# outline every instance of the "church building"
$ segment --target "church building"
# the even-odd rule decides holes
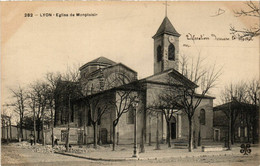
[[[152,142],[156,142],[156,133],[159,132],[159,138],[160,142],[165,142],[167,135],[167,118],[163,111],[168,111],[172,116],[168,117],[168,127],[170,127],[170,138],[171,142],[187,141],[189,131],[187,114],[181,109],[166,106],[167,102],[162,100],[164,94],[170,93],[170,89],[175,89],[186,86],[197,88],[198,86],[179,72],[179,39],[180,35],[173,26],[168,17],[165,17],[155,35],[152,37],[154,41],[154,54],[150,58],[154,57],[154,74],[148,77],[138,80],[137,77],[137,72],[122,63],[118,63],[104,57],[100,57],[83,65],[79,68],[80,72],[80,80],[78,84],[81,87],[82,97],[71,100],[70,109],[59,104],[56,105],[55,114],[55,126],[54,133],[61,143],[65,143],[68,123],[70,123],[70,144],[94,143],[94,129],[97,134],[98,140],[104,144],[115,141],[119,144],[132,144],[134,137],[134,118],[136,109],[137,123],[137,137],[139,143],[143,135],[145,143]],[[213,140],[213,101],[214,97],[204,96],[194,115],[194,128],[193,126],[194,139],[200,135],[202,140]],[[116,138],[113,138],[113,132],[116,132]],[[197,94],[197,98],[202,97]],[[138,101],[134,100],[138,97]]]

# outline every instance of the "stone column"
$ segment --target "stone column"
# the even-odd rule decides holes
[[[177,114],[177,118],[178,130],[178,138],[181,138],[182,132],[182,119],[181,114]]]

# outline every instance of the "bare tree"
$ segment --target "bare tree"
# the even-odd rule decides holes
[[[228,145],[230,149],[230,144],[232,144],[234,143],[235,135],[235,124],[238,117],[243,111],[243,106],[242,108],[241,103],[245,103],[246,99],[247,101],[246,89],[247,87],[245,82],[241,82],[237,84],[230,83],[227,87],[226,85],[225,89],[221,92],[221,99],[224,104],[227,104],[227,108],[229,109],[223,109],[222,111],[226,116],[229,121],[228,130]],[[238,107],[235,105],[239,105]]]
[[[260,35],[260,31],[259,22],[260,14],[259,3],[257,2],[247,1],[249,2],[245,2],[245,6],[244,9],[234,11],[236,17],[247,17],[256,18],[256,22],[254,26],[253,24],[249,29],[237,29],[233,26],[230,27],[231,34],[232,34],[243,39],[247,39],[245,38],[251,39]]]
[[[11,111],[13,110],[8,108],[8,107],[12,107],[15,105],[9,104],[3,104],[2,106],[1,115],[2,123],[2,127],[6,126],[4,125],[8,126],[9,124],[9,128],[10,129],[6,128],[8,134],[8,129],[9,131],[10,139],[11,141],[13,137],[12,136],[12,121],[14,117],[15,116],[13,111]],[[3,133],[2,134],[3,136]],[[8,139],[7,140],[8,142]]]
[[[146,110],[146,114],[149,119],[148,120],[148,127],[149,125],[148,132],[148,145],[151,146],[152,145],[151,140],[151,136],[152,132],[151,134],[152,126],[151,128],[152,120],[153,115],[154,117],[154,112],[152,108],[147,108]]]
[[[7,104],[7,106],[13,106],[15,107],[14,110],[19,116],[19,143],[23,138],[23,124],[24,116],[27,110],[26,106],[27,98],[28,100],[26,93],[27,93],[25,89],[20,86],[19,85],[18,89],[10,89],[12,93],[14,98],[14,102],[10,104]]]
[[[58,80],[57,86],[55,92],[55,104],[56,110],[65,108],[66,112],[62,112],[65,117],[66,120],[62,123],[67,124],[66,147],[66,151],[70,150],[69,149],[70,143],[70,124],[74,118],[73,110],[72,105],[72,101],[78,99],[76,98],[80,98],[81,96],[80,88],[78,82],[65,81],[61,80],[59,82]]]
[[[220,76],[222,68],[218,69],[215,64],[207,68],[206,67],[205,68],[203,63],[204,59],[201,59],[200,54],[197,59],[195,61],[191,58],[191,63],[189,63],[189,60],[186,55],[181,57],[181,66],[184,67],[180,70],[184,76],[185,76],[194,83],[198,85],[201,85],[199,89],[196,86],[187,84],[187,85],[180,87],[182,98],[180,103],[183,108],[184,113],[187,115],[189,123],[189,132],[188,136],[189,144],[189,149],[190,153],[192,151],[193,143],[193,116],[196,110],[200,104],[204,96],[208,93],[210,89],[214,88],[216,86],[216,82]]]
[[[55,96],[61,96],[60,97],[61,102],[67,109],[67,128],[66,151],[70,150],[69,149],[70,143],[70,129],[71,117],[72,119],[73,115],[71,115],[72,110],[71,105],[71,101],[81,97],[83,96],[82,93],[81,89],[82,89],[79,83],[80,75],[78,68],[79,65],[75,65],[72,67],[67,67],[67,71],[65,73],[61,74],[61,76],[59,80],[56,85],[56,89],[55,93],[57,93],[59,94]],[[57,100],[59,98],[58,97],[55,99]],[[56,104],[57,101],[55,101]]]
[[[109,103],[110,107],[115,109],[115,117],[113,120],[113,151],[115,150],[115,146],[116,142],[118,145],[119,141],[119,132],[116,133],[116,127],[119,121],[119,120],[124,113],[128,112],[129,109],[132,103],[133,97],[133,87],[129,88],[123,86],[134,80],[130,80],[127,78],[127,74],[125,72],[121,71],[120,73],[116,73],[107,81],[103,80],[107,83],[104,83],[104,87],[103,87],[101,86],[99,91],[101,91],[104,89],[103,88],[107,90],[110,89],[114,88],[115,93],[114,100],[109,100]],[[117,138],[116,140],[116,136],[117,134]],[[99,84],[102,84],[102,80],[101,83]],[[102,71],[101,74],[102,76]],[[122,87],[120,88],[117,87]],[[116,141],[117,139],[117,143]]]
[[[34,115],[35,117],[34,119],[36,124],[37,138],[37,142],[41,141],[40,140],[40,135],[42,128],[42,109],[46,109],[41,107],[45,107],[44,103],[42,102],[44,99],[43,100],[42,89],[40,85],[40,82],[35,82],[29,87],[31,87],[31,91],[29,95],[30,97],[31,102],[30,103],[30,107],[36,107],[33,110]],[[35,102],[35,106],[34,106],[34,102]],[[36,138],[36,135],[35,136]]]
[[[94,148],[97,148],[98,138],[97,139],[98,134],[97,127],[101,124],[101,120],[103,115],[107,110],[108,112],[109,105],[104,102],[107,100],[106,96],[99,97],[101,96],[95,96],[95,97],[87,99],[87,104],[89,108],[90,112],[90,119],[93,126],[94,132]],[[101,137],[99,134],[99,138]]]
[[[28,104],[31,109],[33,113],[33,123],[34,139],[34,144],[36,144],[36,130],[37,132],[36,127],[36,98],[35,94],[33,90],[32,90],[28,92],[28,100],[29,100]]]
[[[46,113],[48,98],[48,84],[46,82],[38,81],[36,81],[34,86],[32,86],[36,96],[36,99],[38,108],[36,115],[37,113],[38,127],[38,138],[39,140],[39,135],[40,129],[41,127],[42,137],[42,145],[45,145],[45,132],[44,123],[46,119]]]
[[[171,128],[170,121],[179,110],[182,109],[180,102],[182,98],[178,89],[179,88],[172,84],[173,80],[169,77],[167,86],[159,95],[157,100],[154,100],[153,108],[158,109],[159,109],[164,116],[167,124],[167,139],[168,147],[171,147],[171,143],[170,139],[171,135]]]
[[[67,66],[67,68],[65,72],[61,74],[57,74],[60,75],[59,78],[60,76],[62,80],[72,82],[78,82],[80,78],[80,72],[79,70],[80,64],[74,64],[71,66]]]
[[[150,146],[152,145],[151,141],[152,135],[151,137],[152,133],[152,119],[155,120],[156,120],[156,144],[155,148],[156,150],[160,150],[160,146],[159,131],[160,130],[159,127],[159,115],[162,114],[161,108],[162,109],[161,105],[156,102],[151,103],[153,104],[147,106],[146,110],[146,114],[149,119],[148,120],[148,127],[149,125],[148,134],[148,145]],[[155,101],[157,100],[152,100]]]
[[[116,91],[115,96],[115,100],[111,100],[110,99],[109,104],[115,109],[116,115],[113,120],[113,151],[115,150],[116,138],[116,127],[121,117],[124,113],[127,113],[132,104],[133,99],[132,94],[132,90],[122,90],[120,91]],[[119,140],[119,133],[117,133],[117,143]]]
[[[253,106],[249,113],[249,117],[248,122],[252,127],[252,143],[256,143],[254,142],[257,141],[258,137],[257,134],[257,130],[259,123],[259,95],[257,91],[258,91],[259,87],[258,81],[255,79],[253,79],[246,84],[248,84],[247,89],[247,97],[248,95],[247,102],[248,104],[252,104]],[[250,128],[249,126],[248,124],[248,128]],[[249,140],[249,136],[248,134],[248,138]],[[249,132],[248,133],[249,135]]]
[[[235,128],[240,127],[246,127],[247,129],[247,142],[250,142],[250,138],[252,138],[252,143],[254,143],[257,138],[257,131],[259,113],[258,110],[259,97],[257,94],[257,89],[258,85],[256,79],[253,79],[252,81],[246,82],[241,81],[237,83],[232,83],[225,87],[221,94],[221,98],[223,103],[224,103],[224,106],[220,106],[216,108],[219,109],[223,111],[227,118],[230,122],[228,126],[229,128],[229,145],[234,143],[235,139]]]
[[[51,123],[52,139],[52,148],[54,145],[54,112],[53,112],[55,108],[55,96],[57,91],[56,90],[59,80],[60,82],[61,76],[58,72],[57,74],[49,72],[49,73],[46,74],[47,83],[48,85],[47,94],[47,98],[48,102],[47,102],[49,106],[51,114],[50,117],[51,115]]]
[[[2,129],[2,138],[5,138],[4,130],[6,130],[6,139],[8,145],[9,142],[9,138],[10,140],[12,139],[11,128],[11,116],[7,116],[6,113],[5,114],[2,110],[1,117],[2,127],[1,125]],[[10,126],[10,131],[9,129]],[[9,137],[10,134],[10,139]]]

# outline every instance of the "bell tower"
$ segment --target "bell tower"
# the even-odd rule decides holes
[[[173,68],[178,71],[179,55],[179,39],[180,35],[175,29],[171,23],[167,16],[166,16],[163,21],[156,33],[153,37],[154,41],[154,74],[159,73],[168,69]]]

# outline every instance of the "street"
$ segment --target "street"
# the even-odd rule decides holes
[[[35,166],[40,165],[45,165],[49,166],[50,165],[54,166],[59,165],[65,166],[74,165],[80,165],[78,166],[89,165],[93,166],[100,165],[117,165],[115,166],[124,165],[150,165],[154,166],[159,165],[200,165],[232,165],[236,166],[243,165],[259,165],[259,158],[256,154],[246,156],[240,155],[242,156],[222,156],[200,157],[189,158],[177,159],[155,160],[133,161],[112,162],[104,161],[95,161],[62,155],[58,154],[50,153],[40,153],[34,152],[29,149],[20,148],[14,147],[7,145],[3,145],[1,149],[2,149],[1,158],[1,163],[3,166],[12,165],[27,165],[25,166],[31,165]]]

